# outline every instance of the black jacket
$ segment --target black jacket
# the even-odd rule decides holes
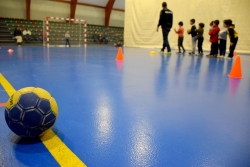
[[[166,8],[162,10],[161,9],[159,23],[158,22],[158,27],[161,26],[163,28],[167,28],[165,27],[172,28],[173,20],[173,12],[170,10]]]
[[[21,36],[22,34],[21,30],[19,29],[15,29],[13,35],[16,36]]]
[[[192,25],[190,35],[191,33],[192,38],[193,37],[197,36],[196,26],[194,25]]]

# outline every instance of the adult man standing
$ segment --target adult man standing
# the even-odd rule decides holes
[[[167,47],[167,54],[171,54],[171,49],[169,44],[168,37],[169,32],[172,27],[173,21],[173,15],[172,11],[167,8],[167,3],[165,2],[162,3],[162,8],[163,8],[160,13],[160,17],[159,22],[157,28],[157,33],[160,25],[162,27],[163,39],[163,48],[161,49],[161,53],[164,53],[165,47]]]

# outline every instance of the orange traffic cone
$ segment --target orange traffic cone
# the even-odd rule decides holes
[[[123,48],[119,47],[117,55],[116,60],[121,61],[125,60],[123,58],[123,56],[122,49]]]
[[[236,56],[236,59],[229,75],[228,76],[232,78],[243,78],[242,73],[241,63],[240,56]]]
[[[234,52],[234,56],[237,56],[237,52],[235,50]]]

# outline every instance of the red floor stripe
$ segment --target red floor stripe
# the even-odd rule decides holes
[[[0,107],[5,107],[6,105],[6,103],[0,103]]]

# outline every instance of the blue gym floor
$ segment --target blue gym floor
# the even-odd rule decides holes
[[[18,47],[14,46],[10,47],[5,46],[0,49],[0,72],[11,84],[16,90],[29,86],[45,88],[56,99],[59,107],[59,116],[53,130],[56,134],[75,155],[89,167],[199,167],[250,167],[250,55],[241,55],[241,61],[244,79],[234,79],[227,77],[235,60],[224,60],[212,58],[173,54],[170,56],[157,54],[153,55],[149,54],[152,49],[132,48],[123,48],[124,56],[124,62],[115,61],[117,48],[109,46],[96,46],[64,48],[54,47],[49,48],[28,46]],[[27,166],[31,167],[60,166],[40,140],[26,140],[18,137],[8,128],[4,118],[4,107],[0,107],[0,158],[0,167],[22,167]],[[5,103],[9,96],[0,84],[0,103]],[[6,51],[11,48],[15,51],[11,54]]]

